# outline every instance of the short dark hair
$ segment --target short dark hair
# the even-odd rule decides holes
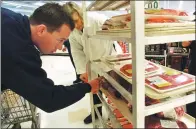
[[[49,32],[52,32],[58,30],[63,24],[67,24],[70,28],[72,31],[75,27],[75,26],[74,22],[70,16],[64,11],[62,6],[57,3],[47,3],[37,8],[30,17],[29,20],[30,20],[30,24],[35,25],[43,24],[47,26]]]

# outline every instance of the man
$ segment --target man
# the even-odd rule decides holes
[[[61,49],[64,42],[68,37],[74,28],[74,24],[71,18],[64,12],[62,7],[58,4],[54,3],[48,3],[42,6],[41,6],[35,10],[30,18],[27,17],[4,8],[1,8],[1,31],[2,33],[1,38],[2,51],[1,55],[2,61],[2,72],[1,70],[2,78],[2,90],[10,89],[23,97],[36,106],[43,110],[47,112],[52,112],[66,107],[78,101],[85,96],[86,93],[90,92],[96,93],[99,88],[99,79],[96,79],[87,83],[81,83],[65,87],[66,86],[61,85],[55,86],[52,80],[48,79],[46,73],[41,67],[42,63],[40,57],[40,52],[45,54],[54,53],[57,49]]]
[[[103,56],[109,55],[112,53],[113,47],[113,43],[112,41],[108,41],[97,39],[88,39],[86,35],[86,32],[83,33],[84,24],[83,19],[82,9],[76,4],[73,2],[67,2],[67,3],[62,6],[64,6],[64,10],[71,16],[74,21],[75,25],[75,29],[74,30],[70,35],[69,39],[71,47],[71,50],[74,62],[76,66],[76,70],[78,74],[81,74],[80,78],[85,82],[89,81],[88,80],[87,76],[88,76],[86,71],[87,61],[89,60],[91,61],[99,59]],[[97,16],[89,16],[88,19],[88,30],[96,31],[97,29],[103,25],[104,21],[106,21],[106,18],[101,17],[96,15]],[[91,114],[84,119],[84,123],[87,124],[92,122],[92,119]],[[101,102],[98,97],[97,95],[93,95],[94,104],[100,104]],[[97,75],[95,73],[91,73],[93,78]],[[102,114],[101,110],[102,110],[100,106],[98,109],[101,114]]]

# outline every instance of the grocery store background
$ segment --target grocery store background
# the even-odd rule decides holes
[[[49,114],[44,112],[40,110],[41,116],[41,128],[49,128],[47,127],[54,128],[52,127],[59,128],[65,127],[67,128],[88,127],[92,127],[92,124],[87,125],[83,124],[83,119],[89,114],[90,110],[89,95],[87,94],[82,100],[72,105],[65,109],[52,113]],[[75,72],[70,60],[68,56],[42,56],[43,65],[42,67],[47,71],[48,77],[54,80],[55,84],[62,84],[67,85],[72,84],[72,83],[75,79]],[[1,6],[23,14],[26,15],[30,16],[33,11],[38,7],[42,5],[48,1],[2,1]],[[195,10],[195,1],[160,1],[160,8],[167,8],[184,10],[190,14],[192,14]],[[93,12],[89,12],[94,15],[98,13],[104,16],[110,17],[112,16],[122,14],[127,12],[122,10],[120,11],[115,11]],[[25,123],[21,125],[23,126],[22,127],[26,128],[30,127],[30,123]],[[86,6],[90,5],[92,1],[86,1]],[[82,2],[80,1],[74,1],[77,3],[82,6]],[[57,1],[62,4],[66,2],[67,1]]]
[[[34,9],[49,1],[12,1],[8,0],[10,1],[2,1],[2,5],[0,6],[8,8],[16,12],[17,12],[30,16]],[[159,8],[166,8],[184,10],[189,13],[192,14],[195,10],[195,1],[193,0],[181,1],[177,1],[161,0],[160,3]],[[105,12],[105,11],[103,12],[92,12],[95,13],[99,13],[107,16],[110,17],[114,15],[117,15],[121,13],[125,13],[125,11],[109,11]],[[86,6],[90,5],[93,1],[86,1]],[[82,6],[82,2],[80,1],[73,1],[75,2],[79,5]],[[60,0],[55,2],[59,2],[61,4],[68,2],[66,1],[62,1]],[[123,10],[122,8],[121,10]]]

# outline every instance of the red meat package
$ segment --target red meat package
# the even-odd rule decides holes
[[[160,112],[156,114],[155,115],[160,118],[165,118],[172,119],[176,120],[179,119],[184,116],[185,112],[183,108],[184,107],[175,107],[177,108],[166,110],[167,111]],[[151,105],[160,103],[160,101],[155,99],[152,99],[146,96],[145,99],[145,106],[149,106]],[[132,113],[132,104],[128,103],[128,107]]]
[[[120,123],[122,127],[122,128],[129,129],[133,128],[133,125],[127,121],[123,122],[120,122]],[[107,124],[110,129],[114,128],[113,127],[110,121],[107,123]]]
[[[155,71],[159,70],[159,67],[156,65],[150,62],[146,62],[145,67],[145,73],[148,74],[153,72],[157,72]],[[132,77],[132,64],[126,64],[120,68],[120,72],[121,72],[127,76],[130,77]]]
[[[187,127],[185,123],[181,121],[177,120],[167,120],[158,118],[153,116],[148,116],[150,117],[146,117],[145,120],[145,128],[153,129],[168,128],[172,129],[173,128],[187,129]]]
[[[162,90],[166,90],[171,89],[171,90],[175,88],[175,89],[178,88],[193,84],[194,83],[194,79],[187,75],[182,73],[176,74],[174,75],[170,75],[166,73],[162,73],[164,74],[160,74],[148,77],[145,79],[146,85],[153,89]]]
[[[171,9],[147,9],[146,11],[145,9],[145,14],[157,15],[159,16],[154,17],[150,17],[146,19],[145,23],[149,24],[152,23],[178,23],[179,21],[180,20],[170,17],[166,17],[165,15],[182,16],[188,16],[188,14],[184,11],[177,10]],[[121,29],[130,28],[131,14],[123,14],[125,15],[120,15],[114,16],[110,19],[105,21],[105,22],[102,27],[102,30],[117,29]]]
[[[168,118],[176,120],[179,119],[184,116],[185,112],[183,107],[176,107],[176,108],[161,112],[155,115],[161,118]]]
[[[188,15],[185,11],[170,9],[147,9],[146,11],[145,9],[145,14],[149,14],[160,15],[168,15],[183,16],[188,16]]]
[[[174,18],[170,18],[162,16],[157,17],[156,15],[156,17],[152,17],[147,19],[146,22],[147,24],[154,23],[177,23],[180,21]]]

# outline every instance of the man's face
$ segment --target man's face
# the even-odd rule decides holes
[[[57,49],[61,50],[62,48],[62,46],[65,40],[67,40],[71,32],[70,28],[65,24],[63,24],[58,30],[51,33],[47,31],[47,27],[44,25],[39,25],[41,26],[37,27],[37,31],[38,41],[37,46],[42,53],[45,54],[50,54],[56,52]]]
[[[75,28],[79,30],[82,30],[83,28],[83,19],[79,16],[78,12],[75,12],[72,14],[72,18],[75,24]]]

